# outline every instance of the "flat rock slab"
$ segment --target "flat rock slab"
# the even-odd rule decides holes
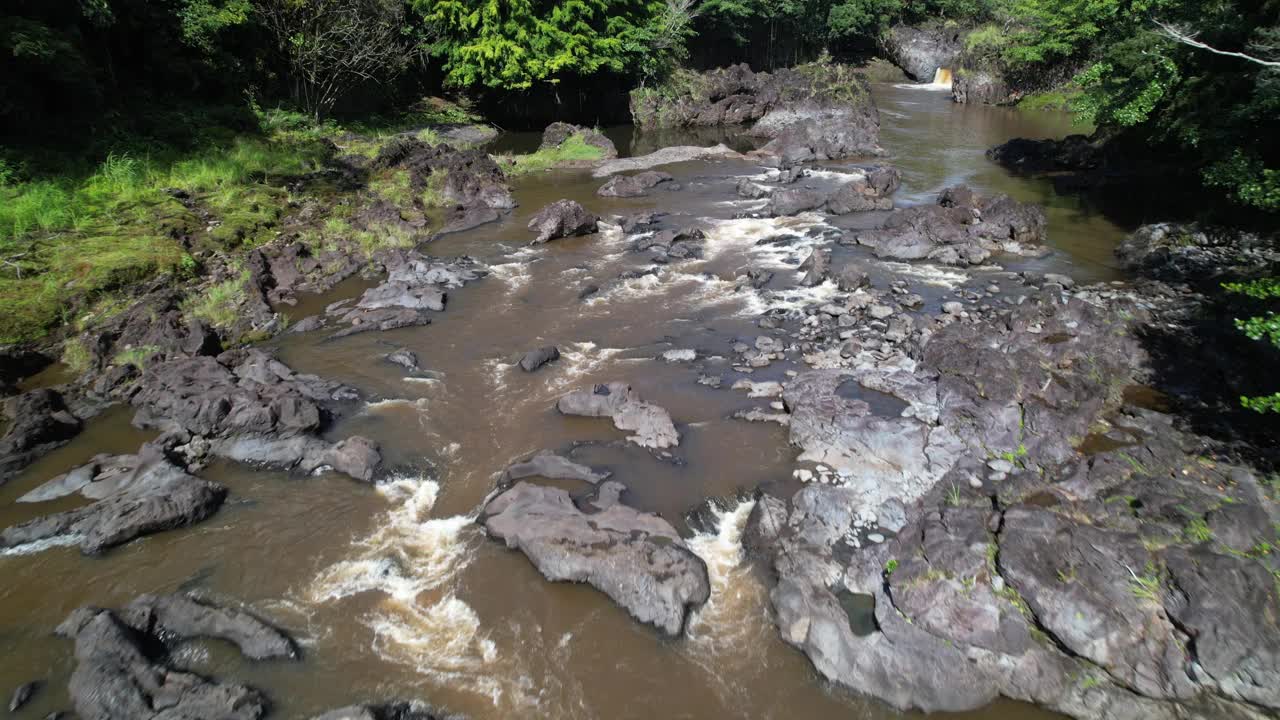
[[[509,548],[520,549],[548,580],[585,582],[603,592],[640,621],[656,627],[671,637],[682,634],[688,612],[706,602],[711,592],[706,567],[702,560],[685,545],[673,527],[659,516],[641,512],[616,500],[621,487],[602,488],[597,511],[589,514],[579,509],[565,490],[522,482],[492,498],[486,505],[480,521],[490,536],[503,540]]]
[[[711,147],[683,146],[670,146],[646,155],[609,161],[602,164],[593,171],[593,176],[599,178],[607,177],[617,173],[648,169],[663,165],[702,159],[720,158],[724,159],[741,158],[745,156],[721,144]]]
[[[289,637],[244,611],[216,606],[184,595],[142,596],[119,612],[90,606],[75,611],[56,629],[59,635],[74,640],[77,665],[69,681],[69,692],[79,717],[89,720],[255,720],[266,714],[269,702],[261,692],[248,686],[224,682],[179,670],[170,665],[167,651],[176,644],[193,638],[210,637],[228,640],[251,659],[296,658],[296,648]]]
[[[548,451],[541,451],[525,461],[513,464],[504,471],[503,480],[508,482],[535,476],[539,476],[552,479],[564,479],[579,480],[596,484],[608,479],[613,474],[607,471],[596,471],[588,466],[577,463]]]
[[[613,382],[594,386],[588,390],[578,390],[562,397],[557,404],[557,408],[562,414],[592,417],[610,417],[618,429],[635,433],[626,439],[646,448],[663,449],[679,445],[679,435],[668,412],[663,408],[644,402],[627,383]]]
[[[602,197],[617,197],[622,198],[647,196],[648,190],[667,182],[667,188],[673,190],[678,189],[679,185],[674,182],[674,177],[666,172],[648,170],[629,176],[619,175],[612,178],[597,190],[596,194]]]
[[[224,502],[228,490],[224,486],[192,476],[166,459],[160,448],[146,444],[138,455],[106,457],[49,482],[26,496],[29,502],[33,495],[37,500],[52,499],[76,492],[98,500],[87,506],[38,518],[0,531],[0,548],[9,548],[57,538],[75,538],[84,554],[96,554],[140,536],[191,525],[210,517]]]

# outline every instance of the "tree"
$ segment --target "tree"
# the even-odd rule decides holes
[[[654,63],[653,52],[670,53],[676,46],[657,43],[670,19],[680,26],[680,14],[692,5],[655,0],[412,0],[414,8],[438,37],[430,46],[432,54],[444,58],[447,81],[455,87],[484,87],[507,90],[524,90],[538,83],[557,84],[568,75],[587,76],[601,71],[632,72]]]
[[[346,94],[359,83],[381,83],[396,77],[408,67],[416,51],[410,31],[407,27],[403,4],[398,0],[257,0],[257,8],[263,23],[272,35],[289,68],[294,87],[295,100],[318,121]]]

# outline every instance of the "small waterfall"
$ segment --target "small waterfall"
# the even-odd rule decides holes
[[[932,85],[943,88],[951,89],[953,81],[952,70],[948,68],[940,68],[936,70]]]

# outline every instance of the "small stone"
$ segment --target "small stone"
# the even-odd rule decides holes
[[[894,314],[893,309],[889,306],[877,304],[870,307],[869,314],[876,319],[885,319]]]
[[[813,479],[813,473],[806,469],[798,469],[794,471],[793,475],[802,482],[811,482]]]
[[[871,543],[878,544],[885,542],[885,538],[882,534],[876,533],[872,533],[866,536],[867,541]]]
[[[998,593],[1004,591],[1005,583],[1001,575],[994,575],[991,580],[991,585],[993,590]]]
[[[983,484],[982,480],[975,476],[971,476],[969,479],[969,483],[972,488],[977,489],[982,488]]]
[[[770,408],[776,411],[781,411],[785,409],[784,403],[780,401],[774,401],[770,403]]]
[[[959,315],[963,310],[963,304],[957,301],[950,301],[942,304],[942,308],[943,312],[950,315]]]
[[[762,335],[757,337],[754,342],[756,349],[763,350],[761,351],[772,348],[776,342],[772,337]]]
[[[1008,473],[1012,471],[1013,467],[1013,463],[1003,458],[995,458],[987,462],[987,467],[998,473]]]

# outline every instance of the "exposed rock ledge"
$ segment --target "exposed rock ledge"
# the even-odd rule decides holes
[[[618,501],[623,487],[612,480],[600,486],[598,498],[587,511],[578,508],[566,490],[523,482],[489,499],[479,520],[490,535],[523,552],[548,580],[585,582],[602,591],[641,622],[651,624],[672,637],[682,634],[688,612],[706,602],[711,591],[705,563],[685,545],[673,527],[659,516],[638,511]]]
[[[921,363],[801,374],[785,389],[793,442],[849,479],[848,486],[808,485],[789,500],[764,495],[755,507],[744,541],[770,563],[778,578],[770,596],[782,638],[806,653],[823,677],[903,710],[961,711],[979,708],[1001,696],[1037,704],[1081,719],[1260,718],[1280,711],[1280,594],[1274,582],[1277,502],[1246,469],[1208,460],[1204,441],[1174,429],[1170,417],[1122,403],[1122,390],[1143,373],[1144,355],[1134,336],[1145,315],[1139,304],[1115,299],[1104,307],[1046,289],[1011,310],[973,322],[949,324],[922,341]],[[907,409],[891,417],[877,417],[858,396],[859,386],[895,395]],[[859,542],[868,520],[888,541]]]
[[[595,386],[589,390],[578,390],[562,397],[556,405],[561,414],[611,418],[618,429],[635,432],[628,440],[646,448],[663,449],[677,445],[679,441],[679,435],[668,412],[662,408],[645,402],[627,383],[613,382]]]
[[[76,611],[57,628],[58,635],[74,640],[77,665],[69,681],[69,692],[78,715],[85,720],[256,720],[266,714],[269,706],[266,696],[254,688],[212,679],[172,667],[167,652],[176,644],[193,638],[218,638],[233,643],[245,657],[255,660],[297,658],[297,648],[289,637],[246,612],[211,605],[184,595],[143,596],[119,611],[87,607]]]

